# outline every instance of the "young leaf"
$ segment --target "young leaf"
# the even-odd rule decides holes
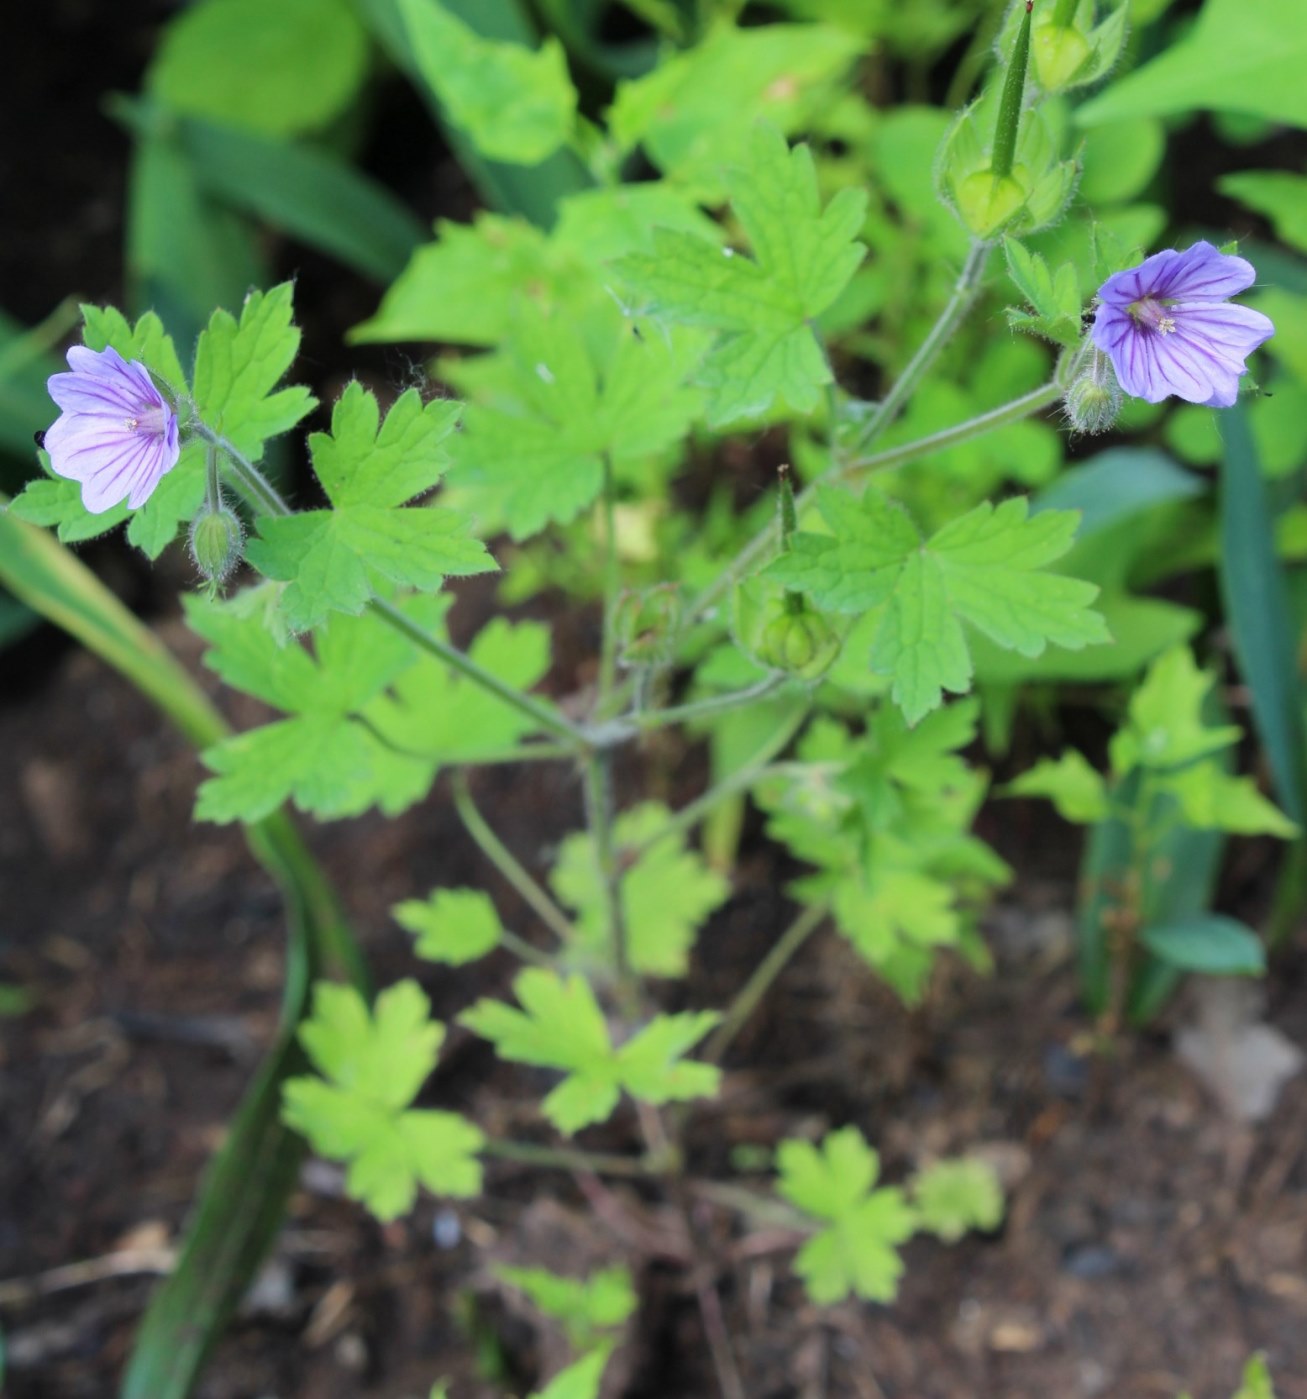
[[[941,703],[943,690],[964,693],[971,685],[972,667],[962,623],[974,626],[1000,647],[1031,657],[1041,655],[1049,642],[1074,650],[1108,638],[1101,617],[1088,607],[1099,591],[1092,584],[1040,571],[1071,548],[1078,518],[1073,512],[1044,511],[1030,518],[1025,498],[1014,498],[994,507],[987,502],[941,528],[925,542],[905,510],[872,488],[859,500],[834,487],[819,493],[819,507],[831,534],[797,533],[790,551],[769,565],[766,575],[811,596],[818,607],[852,613],[880,610],[870,654],[872,672],[892,678],[891,694],[912,724]]]
[[[258,615],[245,615],[250,600],[222,605],[187,597],[188,622],[213,646],[205,662],[232,684],[291,716],[225,739],[200,755],[216,776],[201,785],[196,811],[198,818],[222,822],[260,819],[290,796],[301,808],[325,816],[350,814],[364,809],[372,797],[367,784],[373,772],[378,741],[351,718],[413,660],[412,645],[376,619],[338,617],[315,637],[316,657],[297,644],[281,646]]]
[[[583,1127],[606,1119],[613,1111],[623,1090],[654,1104],[709,1096],[716,1091],[720,1071],[709,1065],[681,1061],[681,1056],[710,1030],[720,1017],[710,1012],[658,1016],[618,1050],[613,1047],[604,1016],[587,982],[577,975],[564,979],[549,970],[529,968],[518,975],[513,986],[523,1010],[484,998],[459,1018],[473,1031],[494,1042],[498,1054],[507,1060],[563,1070],[568,1077],[544,1099],[543,1110],[559,1130],[569,1135]]]
[[[629,957],[633,969],[646,975],[683,976],[696,930],[729,895],[729,885],[722,875],[708,868],[699,853],[688,850],[681,835],[659,838],[671,820],[671,812],[660,804],[648,801],[621,814],[614,825],[614,841],[620,855],[624,848],[640,848],[656,841],[623,870],[620,896],[626,919]],[[571,949],[580,965],[610,966],[607,902],[593,839],[587,834],[576,833],[563,840],[550,883],[561,901],[575,911],[579,945]]]
[[[541,1311],[561,1322],[573,1349],[587,1351],[606,1330],[622,1325],[635,1311],[637,1300],[628,1269],[618,1267],[600,1270],[584,1280],[561,1276],[546,1269],[500,1266],[495,1271],[503,1281],[524,1291]]]
[[[1276,1399],[1270,1373],[1264,1356],[1259,1354],[1251,1357],[1245,1367],[1240,1388],[1233,1399]]]
[[[537,165],[569,140],[575,120],[577,95],[569,75],[563,46],[552,36],[535,53],[519,44],[484,39],[435,0],[398,0],[398,9],[409,37],[413,58],[422,77],[439,98],[453,123],[465,131],[481,154],[490,159],[522,165]]]
[[[1078,345],[1082,338],[1081,317],[1082,303],[1075,266],[1068,262],[1061,264],[1053,275],[1041,255],[1030,252],[1014,238],[1006,237],[1004,245],[1011,280],[1033,309],[1033,313],[1010,308],[1007,313],[1010,326],[1045,337],[1069,348]]]
[[[1140,940],[1149,952],[1168,964],[1181,970],[1219,976],[1263,976],[1266,969],[1265,951],[1260,939],[1254,931],[1236,920],[1216,914],[1201,914],[1166,924],[1146,927],[1140,934]]]
[[[596,365],[581,327],[567,316],[523,308],[505,354],[492,361],[503,377],[494,405],[468,407],[466,433],[458,451],[458,482],[474,485],[474,502],[486,501],[489,514],[520,541],[552,523],[567,523],[594,500],[601,489],[605,457],[615,471],[663,453],[682,439],[700,408],[700,395],[681,383],[694,362],[686,357],[684,336],[679,344],[656,337],[641,339],[625,324]]]
[[[555,1376],[545,1388],[534,1395],[532,1399],[599,1399],[601,1383],[610,1353],[609,1346],[601,1346]]]
[[[987,1232],[997,1228],[1003,1218],[1004,1202],[1002,1188],[993,1167],[976,1158],[937,1162],[918,1173],[912,1183],[913,1200],[918,1213],[921,1228],[950,1243],[955,1242],[971,1229]]]
[[[1227,831],[1238,834],[1267,834],[1290,840],[1299,834],[1299,827],[1261,794],[1252,778],[1235,776],[1226,772],[1214,761],[1196,763],[1178,772],[1164,774],[1157,779],[1158,788],[1175,796],[1186,824],[1199,829]]]
[[[287,625],[296,630],[312,628],[334,611],[357,614],[390,584],[435,592],[447,576],[480,573],[496,567],[481,542],[469,536],[469,521],[458,512],[436,507],[404,509],[405,503],[433,488],[449,462],[442,445],[457,426],[460,405],[434,400],[424,406],[415,389],[402,394],[381,424],[376,397],[352,381],[333,408],[331,434],[315,433],[309,438],[314,470],[334,508],[257,518],[258,537],[247,542],[246,558],[267,577],[288,583],[281,600]]]
[[[304,1050],[323,1077],[300,1076],[285,1083],[283,1116],[288,1125],[305,1134],[320,1154],[350,1162],[346,1190],[384,1221],[410,1209],[419,1183],[436,1193],[456,1197],[474,1196],[481,1189],[481,1169],[475,1155],[484,1140],[480,1130],[456,1114],[408,1107],[436,1063],[445,1028],[429,1018],[430,1003],[415,982],[404,981],[380,994],[372,1014],[354,987],[322,982],[315,989],[313,1015],[299,1031]]]
[[[723,333],[697,377],[710,392],[709,421],[716,426],[765,413],[780,399],[797,413],[811,413],[832,373],[810,323],[836,301],[862,260],[866,248],[856,240],[865,216],[866,198],[859,190],[843,189],[822,210],[812,155],[806,146],[790,149],[776,130],[759,126],[747,148],[747,163],[728,180],[732,206],[754,253],[753,259],[683,231],[656,230],[652,254],[636,253],[619,260],[615,268],[650,312],[671,322],[712,328]]]
[[[392,915],[401,926],[416,936],[414,951],[421,957],[455,966],[462,965],[484,956],[499,945],[503,930],[493,901],[481,890],[444,888],[434,890],[427,900],[406,900],[392,908]]]
[[[1178,768],[1221,751],[1238,741],[1242,732],[1237,725],[1208,726],[1203,720],[1203,709],[1215,676],[1198,668],[1187,645],[1172,648],[1154,662],[1130,700],[1127,722],[1114,736],[1109,749],[1112,771],[1120,779],[1136,766],[1158,769]]]
[[[1006,787],[1007,794],[1014,796],[1040,796],[1049,798],[1063,819],[1079,824],[1091,824],[1105,818],[1109,812],[1105,780],[1076,749],[1066,750],[1057,760],[1042,759]]]
[[[241,454],[257,462],[268,439],[289,430],[311,411],[317,402],[302,385],[275,389],[297,354],[301,334],[292,322],[292,284],[284,283],[267,292],[251,291],[245,299],[239,322],[226,310],[215,311],[199,339],[196,351],[193,391],[198,416],[207,426],[230,441]]]
[[[848,1127],[827,1135],[820,1147],[799,1139],[784,1140],[777,1151],[778,1192],[801,1210],[826,1224],[801,1249],[794,1264],[815,1304],[822,1305],[838,1302],[852,1293],[868,1300],[886,1302],[893,1300],[904,1267],[896,1248],[914,1232],[918,1219],[898,1188],[873,1189],[879,1170],[879,1158],[855,1127]]]

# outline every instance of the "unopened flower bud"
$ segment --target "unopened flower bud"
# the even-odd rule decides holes
[[[681,597],[676,584],[662,584],[645,590],[624,592],[618,596],[614,617],[620,659],[625,666],[634,667],[662,664],[668,659],[671,640],[680,622],[681,612]]]
[[[241,560],[244,535],[240,520],[233,510],[224,503],[215,508],[205,503],[190,525],[188,540],[190,552],[197,568],[204,579],[215,585],[222,583]]]
[[[795,675],[802,679],[816,679],[828,669],[839,653],[841,643],[831,625],[817,612],[805,608],[799,611],[786,610],[771,620],[764,629],[757,648],[759,658],[772,667]]]
[[[1071,384],[1064,399],[1064,406],[1067,420],[1073,432],[1092,435],[1106,431],[1116,423],[1122,403],[1122,392],[1110,363],[1104,355],[1094,350],[1090,364]]]
[[[1088,38],[1075,24],[1062,25],[1055,22],[1036,24],[1033,32],[1031,47],[1034,66],[1039,83],[1047,94],[1056,94],[1070,86],[1079,73],[1085,69],[1093,55],[1093,48]]]

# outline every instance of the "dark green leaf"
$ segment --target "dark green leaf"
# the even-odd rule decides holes
[[[1171,966],[1185,971],[1227,976],[1264,974],[1266,965],[1265,952],[1258,935],[1245,925],[1230,918],[1214,914],[1205,914],[1146,928],[1140,935],[1143,945],[1154,955]]]
[[[1302,679],[1297,662],[1297,632],[1291,617],[1284,572],[1277,558],[1273,519],[1246,410],[1237,404],[1223,415],[1225,449],[1220,467],[1220,575],[1222,594],[1239,668],[1250,689],[1255,726],[1267,752],[1276,792],[1285,811],[1301,826],[1307,823],[1307,732],[1304,728]]]

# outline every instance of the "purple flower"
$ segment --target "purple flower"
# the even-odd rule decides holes
[[[1169,250],[1154,254],[1137,267],[1114,274],[1102,285],[1092,333],[1093,344],[1110,356],[1120,384],[1128,394],[1155,403],[1173,395],[1193,403],[1227,408],[1235,403],[1247,355],[1272,336],[1275,328],[1268,317],[1247,307],[1228,304],[1226,299],[1250,287],[1256,276],[1253,265],[1239,257],[1220,253],[1212,244],[1201,240],[1183,252]]]
[[[143,363],[125,360],[111,347],[98,352],[80,345],[68,349],[67,359],[71,372],[50,376],[46,387],[62,413],[45,434],[43,443],[55,473],[81,483],[83,505],[89,513],[103,513],[125,498],[133,510],[146,502],[162,477],[177,463],[180,449],[177,416],[157,389]]]

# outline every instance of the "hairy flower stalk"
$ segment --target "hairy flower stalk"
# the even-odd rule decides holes
[[[180,454],[178,419],[141,362],[124,360],[111,346],[99,351],[76,345],[66,352],[70,371],[51,376],[46,387],[62,413],[44,435],[43,443],[55,473],[80,483],[83,506],[89,513],[102,514],[125,499],[130,509],[144,505],[160,481],[176,464]]]
[[[1110,357],[1121,387],[1129,394],[1155,404],[1172,395],[1203,406],[1230,407],[1237,401],[1239,379],[1246,371],[1246,357],[1275,333],[1271,319],[1249,307],[1228,304],[1228,298],[1247,289],[1255,281],[1255,268],[1243,258],[1222,253],[1203,240],[1185,251],[1166,250],[1149,257],[1140,266],[1113,275],[1101,286],[1092,334],[1093,343]]]

